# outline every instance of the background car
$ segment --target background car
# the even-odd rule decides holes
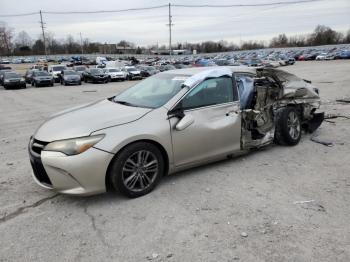
[[[78,74],[79,72],[79,74],[81,78],[82,81],[83,79],[83,72],[88,68],[84,65],[76,65],[78,66],[73,66],[73,70],[75,70]]]
[[[125,66],[123,70],[127,75],[127,79],[130,80],[141,80],[142,78],[140,70],[139,71],[136,67],[132,66],[126,66],[126,68]]]
[[[0,70],[0,84],[3,85],[3,80],[5,73],[9,72],[13,72],[13,70],[11,69],[4,69]]]
[[[41,71],[37,70],[39,71],[33,71],[32,77],[32,81],[31,85],[36,87],[43,86],[54,86],[54,79],[52,75],[45,71]]]
[[[4,75],[3,81],[3,85],[5,89],[14,88],[26,88],[26,86],[25,79],[19,74],[15,72],[6,72]]]
[[[108,81],[108,75],[104,73],[102,69],[98,68],[89,68],[83,72],[83,76],[84,82],[103,83],[107,83]]]
[[[104,73],[108,75],[108,80],[110,81],[119,80],[123,81],[127,79],[127,73],[119,68],[105,68],[103,69]]]
[[[33,76],[33,72],[36,71],[40,71],[36,69],[29,69],[31,70],[27,70],[24,76],[24,78],[26,82],[26,83],[31,84],[32,82]]]
[[[139,65],[135,67],[139,70],[140,70],[141,75],[143,78],[151,76],[156,74],[160,72],[160,71],[153,66],[141,65]]]
[[[63,70],[60,75],[61,79],[61,84],[64,85],[81,85],[81,77],[79,73],[73,70]]]

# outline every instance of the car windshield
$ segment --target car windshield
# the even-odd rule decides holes
[[[120,72],[120,69],[110,69],[107,71],[112,72]]]
[[[142,81],[121,93],[113,98],[114,102],[123,104],[131,106],[143,107],[148,108],[157,108],[163,105],[171,99],[175,95],[180,91],[183,83],[189,76],[170,74],[157,74],[143,81]]]
[[[137,69],[135,68],[127,68],[128,73],[129,72],[133,71],[137,71]]]
[[[38,76],[46,76],[50,75],[46,72],[42,71],[39,71],[35,72],[35,75]]]
[[[78,71],[85,71],[86,68],[82,66],[83,67],[75,67],[75,70]]]
[[[103,72],[103,70],[101,69],[96,69],[98,68],[94,69],[91,69],[90,72],[94,74],[102,74]]]
[[[56,71],[61,71],[66,69],[66,67],[62,66],[56,66],[51,68],[53,69],[51,70]]]
[[[72,70],[68,71],[64,71],[64,75],[78,75],[78,73],[74,71],[70,71]]]
[[[19,74],[15,73],[5,73],[5,77],[8,78],[18,78],[21,76]]]

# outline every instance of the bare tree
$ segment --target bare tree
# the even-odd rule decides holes
[[[26,31],[22,31],[18,33],[16,38],[15,41],[16,45],[20,46],[21,47],[28,46],[29,48],[32,44],[32,40],[28,33]]]
[[[11,53],[13,45],[12,41],[13,39],[13,29],[8,27],[6,23],[4,22],[0,22],[0,53],[4,55],[6,54],[8,55]]]

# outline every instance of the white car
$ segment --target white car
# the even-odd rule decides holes
[[[123,81],[127,79],[127,73],[119,68],[105,68],[104,71],[108,76],[109,81],[117,80],[121,80]]]
[[[60,76],[62,71],[67,70],[67,67],[64,65],[52,65],[48,67],[48,71],[52,76],[53,77],[55,82],[60,82],[61,78]]]
[[[325,60],[327,56],[327,53],[323,53],[319,54],[318,56],[316,56],[315,60]]]

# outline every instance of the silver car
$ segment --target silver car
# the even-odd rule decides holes
[[[149,193],[158,183],[162,176],[195,166],[244,153],[275,142],[279,144],[296,145],[300,140],[302,129],[312,133],[322,123],[324,114],[316,111],[320,104],[318,90],[312,86],[310,82],[280,70],[242,67],[215,67],[211,68],[192,68],[167,71],[143,80],[120,94],[113,97],[64,111],[53,116],[40,126],[30,140],[29,151],[35,181],[43,187],[67,194],[88,195],[104,192],[108,189],[114,189],[129,197],[137,197]]]

